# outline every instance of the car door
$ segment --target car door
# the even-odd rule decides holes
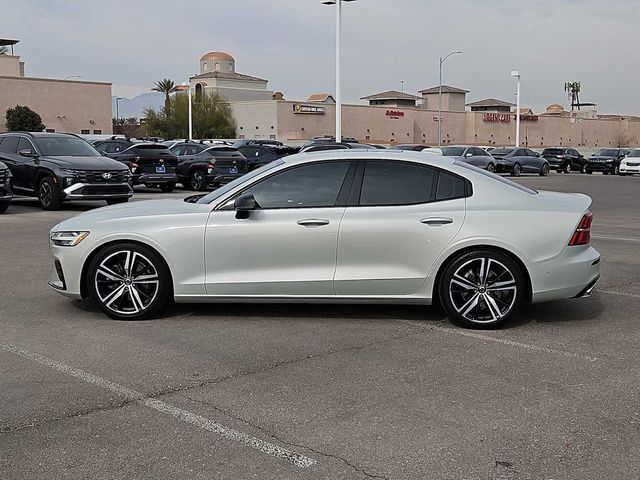
[[[21,167],[27,157],[18,156],[18,145],[20,137],[16,135],[7,135],[0,145],[0,161],[4,162],[9,168],[13,176],[13,187],[31,189],[32,187],[30,183],[22,174],[23,170]]]
[[[475,147],[471,147],[468,151],[473,155],[469,158],[471,164],[479,168],[485,169],[487,167],[489,159],[487,153],[483,150],[479,148]]]
[[[243,190],[240,194],[253,194],[258,206],[247,219],[237,219],[232,200],[220,209],[212,212],[209,218],[205,236],[206,290],[208,295],[227,296],[325,296],[334,294],[333,277],[335,271],[338,228],[345,208],[346,198],[355,169],[356,161],[318,161],[281,170]]]
[[[437,258],[461,228],[465,217],[465,199],[470,187],[464,179],[448,172],[419,163],[381,160],[368,160],[360,163],[353,190],[340,227],[338,243],[337,265],[334,280],[336,294],[346,296],[400,296],[417,294]]]
[[[36,170],[39,163],[39,159],[29,156],[20,155],[20,151],[29,151],[33,154],[37,154],[37,150],[31,141],[25,137],[20,137],[18,142],[17,151],[17,166],[15,175],[19,180],[21,184],[28,188],[36,189],[34,182],[36,177]]]

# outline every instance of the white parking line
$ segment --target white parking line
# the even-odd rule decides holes
[[[625,296],[635,298],[640,298],[640,295],[636,294],[621,292],[619,292],[611,290],[602,290],[598,289],[597,292],[602,293],[614,295]]]
[[[597,357],[583,355],[571,352],[553,349],[539,346],[495,337],[467,330],[443,327],[435,325],[422,325],[414,321],[402,320],[398,320],[399,322],[414,326],[418,326],[426,330],[434,330],[450,334],[474,338],[481,340],[505,345],[549,354],[560,355],[571,358],[574,358],[591,362],[599,360]]]
[[[145,398],[144,394],[104,379],[95,375],[45,357],[14,345],[6,344],[0,344],[0,349],[20,356],[68,375],[110,391],[164,414],[171,416],[179,420],[203,429],[252,448],[266,454],[280,459],[301,468],[306,468],[318,464],[316,460],[225,426],[201,416],[182,409],[156,399]]]
[[[598,239],[610,240],[619,241],[636,242],[640,242],[640,238],[624,237],[607,236],[603,235],[593,234],[592,233],[591,238]]]

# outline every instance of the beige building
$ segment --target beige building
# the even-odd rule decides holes
[[[111,134],[112,130],[111,83],[25,77],[24,62],[20,62],[20,57],[15,55],[0,55],[0,126],[0,131],[5,130],[4,119],[6,110],[17,105],[27,106],[40,115],[47,131],[92,134]]]

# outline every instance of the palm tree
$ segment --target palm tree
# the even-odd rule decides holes
[[[0,46],[0,55],[4,55],[8,54],[9,50],[8,47],[4,46]]]
[[[165,94],[165,113],[168,113],[170,109],[170,94],[176,92],[178,88],[172,80],[168,79],[163,79],[154,83],[155,87],[150,90],[158,92]]]

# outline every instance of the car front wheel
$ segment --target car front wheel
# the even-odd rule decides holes
[[[42,209],[50,211],[53,210],[58,210],[62,207],[63,201],[62,197],[58,190],[58,188],[52,177],[45,177],[40,182],[38,186],[38,200]]]
[[[5,212],[8,208],[10,204],[10,202],[0,202],[0,213],[1,213]]]
[[[615,165],[612,171],[613,176],[614,175],[618,175],[619,173],[619,166],[617,165]]]
[[[490,163],[487,167],[487,171],[491,173],[495,173],[496,169],[494,164]]]
[[[571,173],[572,167],[571,162],[567,162],[564,167],[563,171],[567,174]]]
[[[191,189],[196,191],[200,191],[205,190],[206,186],[206,181],[205,176],[202,170],[195,170],[191,173],[189,181]]]
[[[547,176],[549,173],[549,165],[545,163],[541,168],[540,172],[539,173],[540,176]]]
[[[516,163],[513,168],[512,173],[511,171],[511,176],[519,177],[521,174],[521,168],[520,164]]]
[[[136,320],[150,317],[157,313],[169,300],[171,289],[171,278],[168,268],[162,258],[152,250],[144,246],[133,243],[123,243],[109,246],[100,251],[93,259],[88,269],[87,286],[91,296],[96,302],[102,311],[112,318],[122,320]]]
[[[522,302],[525,291],[525,279],[519,267],[509,256],[494,250],[479,249],[461,254],[450,261],[445,268],[440,278],[439,293],[441,303],[452,322],[466,328],[495,328],[509,320]]]

